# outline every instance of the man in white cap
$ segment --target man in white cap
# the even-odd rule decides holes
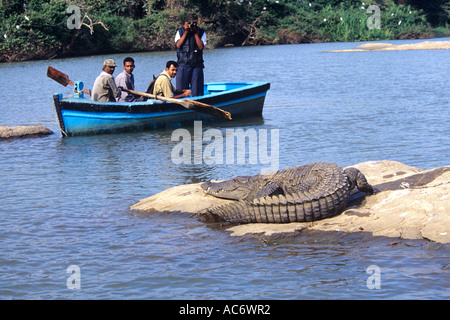
[[[116,66],[114,59],[106,59],[103,64],[103,70],[99,76],[96,79],[94,83],[91,95],[91,99],[94,101],[109,102],[115,102],[117,97],[121,96],[121,91],[117,87],[114,80],[113,74]]]

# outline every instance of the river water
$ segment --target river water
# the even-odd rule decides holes
[[[171,141],[172,130],[64,138],[60,136],[52,106],[52,93],[59,92],[67,95],[72,92],[46,77],[48,64],[68,74],[72,80],[84,80],[86,88],[91,88],[106,56],[90,56],[80,58],[0,64],[1,80],[0,125],[44,125],[56,132],[52,136],[0,142],[2,187],[0,194],[0,299],[450,299],[450,246],[421,240],[403,240],[352,234],[331,238],[324,235],[267,241],[260,238],[232,238],[227,231],[183,214],[135,214],[129,207],[144,198],[176,185],[257,173],[266,165],[262,163],[200,164],[173,164],[171,152],[177,142]],[[224,132],[227,128],[279,130],[279,167],[284,168],[316,161],[329,161],[344,166],[372,160],[394,160],[424,169],[449,165],[450,129],[450,50],[328,53],[324,50],[353,48],[362,43],[329,43],[217,49],[205,52],[205,81],[267,81],[271,83],[264,108],[263,117],[203,126],[203,130],[215,128]],[[132,54],[136,61],[136,88],[144,91],[152,74],[158,74],[174,52]],[[110,55],[120,64],[125,55]],[[377,266],[379,272],[372,274],[370,266]],[[416,41],[390,41],[397,44]],[[370,282],[375,274],[379,282]]]

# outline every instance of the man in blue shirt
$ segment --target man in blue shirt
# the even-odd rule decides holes
[[[130,90],[134,90],[134,77],[133,73],[135,66],[134,58],[128,57],[123,60],[123,67],[124,71],[123,71],[115,78],[115,82],[117,87],[121,87]],[[140,99],[133,94],[122,91],[121,95],[117,99],[118,102],[128,102],[139,101]]]

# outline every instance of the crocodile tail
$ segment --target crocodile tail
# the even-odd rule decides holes
[[[359,191],[364,192],[368,194],[372,194],[374,193],[374,189],[373,188],[368,182],[366,178],[363,173],[359,170],[355,168],[348,168],[344,170],[344,172],[347,177],[348,181],[350,185],[350,190],[354,188],[355,187],[357,187]]]

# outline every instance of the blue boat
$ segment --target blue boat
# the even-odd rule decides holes
[[[129,102],[101,102],[93,101],[82,93],[82,83],[75,83],[75,87],[81,90],[73,90],[80,93],[65,98],[61,93],[53,96],[54,106],[60,130],[64,136],[72,136],[147,130],[171,127],[179,127],[185,124],[191,124],[195,120],[201,120],[207,122],[222,120],[211,115],[187,109],[178,103],[150,99],[146,101],[127,103]],[[261,116],[266,94],[271,85],[266,82],[218,82],[205,84],[205,95],[189,98],[189,101],[195,101],[214,106],[231,113],[232,120],[252,116]]]

